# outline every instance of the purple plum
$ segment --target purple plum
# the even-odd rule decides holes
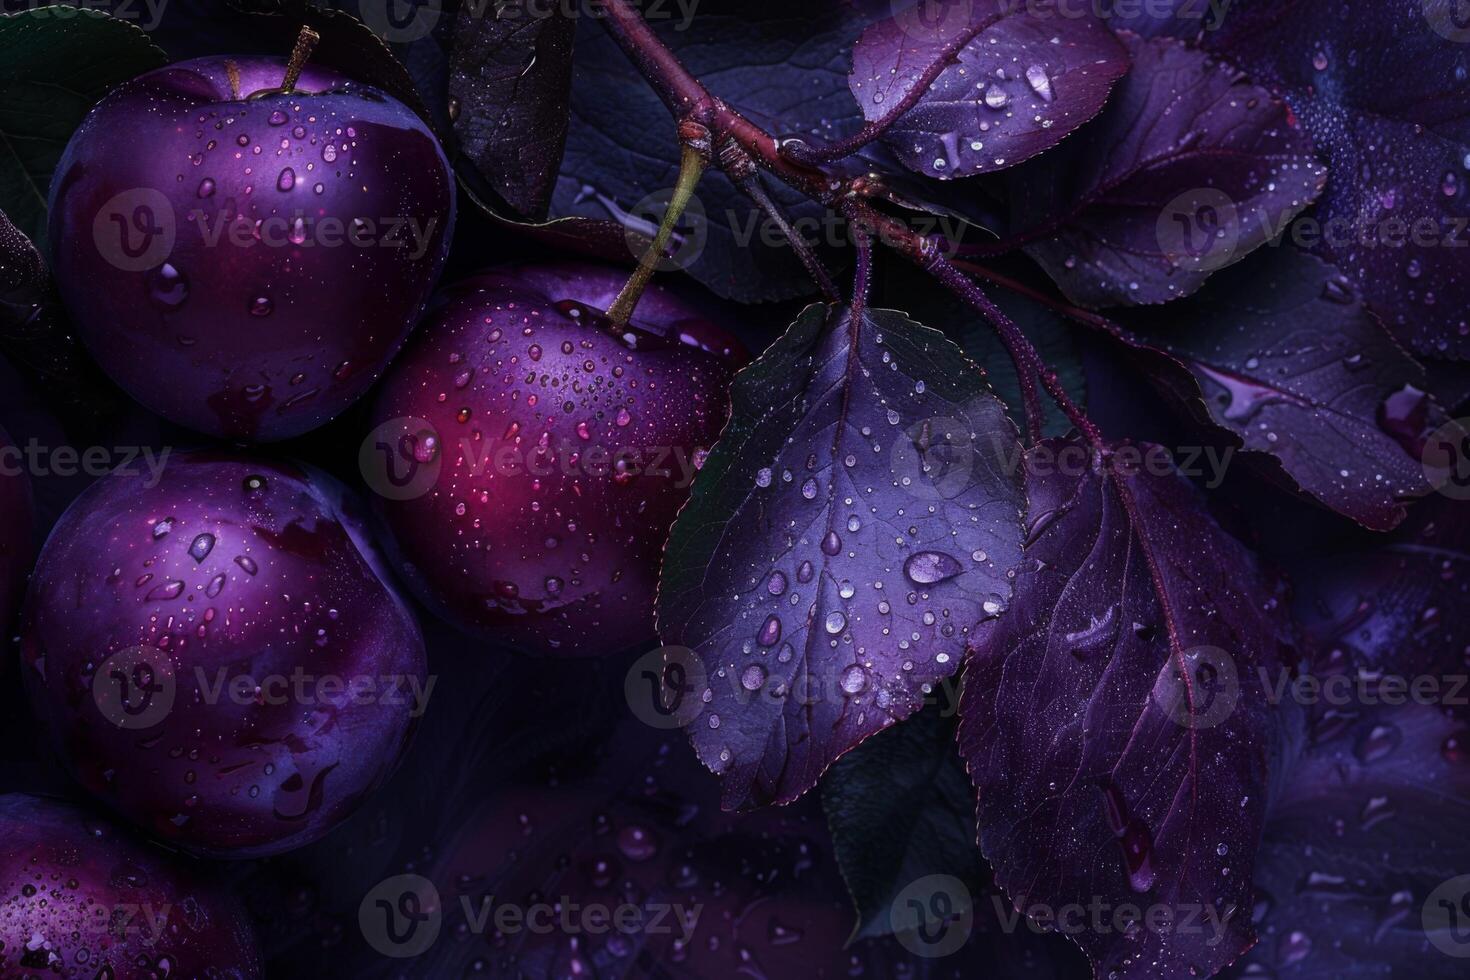
[[[244,980],[264,975],[253,931],[241,906],[224,890],[168,859],[162,851],[148,846],[70,803],[20,794],[0,795],[0,977],[61,977],[70,980],[153,980],[164,977],[203,977]]]
[[[424,307],[447,256],[455,210],[453,173],[435,136],[414,112],[391,96],[328,69],[307,64],[290,92],[282,88],[288,66],[280,59],[207,57],[151,71],[117,88],[96,106],[73,136],[51,182],[50,226],[55,276],[82,338],[107,373],[140,403],[172,421],[232,440],[272,441],[299,435],[332,419],[366,391],[403,343]]]
[[[33,553],[33,518],[30,485],[16,448],[4,429],[0,427],[0,637],[8,638],[20,590]]]
[[[427,700],[424,645],[414,617],[397,595],[368,541],[354,500],[330,477],[290,465],[208,453],[170,457],[158,479],[113,474],[97,482],[62,516],[36,564],[22,622],[22,665],[27,694],[53,747],[85,788],[154,838],[199,854],[236,858],[279,853],[317,839],[352,812],[394,767]]]
[[[628,275],[623,270],[584,263],[501,268],[484,272],[443,291],[417,339],[391,369],[378,395],[373,420],[377,427],[362,447],[363,472],[375,490],[406,578],[429,606],[463,629],[534,653],[567,657],[603,655],[653,637],[653,602],[662,548],[696,471],[729,416],[729,382],[744,356],[743,348],[690,302],[657,287],[645,293],[630,326],[618,330],[603,315]]]

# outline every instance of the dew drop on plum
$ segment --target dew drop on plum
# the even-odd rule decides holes
[[[201,533],[194,538],[189,547],[189,553],[196,563],[201,563],[208,557],[214,546],[216,539],[214,535],[209,533]]]
[[[170,310],[180,308],[189,297],[189,285],[187,277],[173,265],[166,262],[149,274],[148,286],[150,299],[158,306]]]

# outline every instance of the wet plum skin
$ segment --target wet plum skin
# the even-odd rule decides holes
[[[397,596],[364,531],[359,505],[330,477],[293,466],[220,453],[170,456],[156,488],[144,476],[108,476],[84,493],[63,516],[43,550],[28,592],[22,630],[22,674],[35,715],[66,766],[88,791],[154,838],[198,854],[235,858],[280,853],[317,839],[350,814],[396,765],[425,702],[412,693],[425,690],[425,651],[415,617]]]
[[[205,976],[253,980],[264,975],[255,937],[242,907],[219,886],[88,811],[68,802],[20,794],[0,795],[0,976],[41,975],[90,980],[100,976],[131,980],[160,976]]]
[[[275,441],[304,433],[335,417],[367,390],[411,331],[446,260],[456,211],[452,171],[436,138],[423,121],[397,99],[308,63],[295,93],[259,94],[279,86],[286,67],[281,59],[208,57],[171,65],[125,83],[95,107],[72,138],[51,182],[50,225],[54,272],[79,334],[106,372],[139,402],[168,419],[206,433],[239,441]],[[231,98],[230,65],[239,73],[241,98]]]
[[[692,304],[656,286],[643,295],[629,331],[617,332],[601,316],[627,278],[626,270],[581,262],[490,269],[441,291],[418,335],[386,375],[373,411],[376,439],[401,455],[395,466],[434,466],[434,475],[412,496],[375,498],[405,578],[429,607],[470,633],[536,654],[557,657],[599,656],[652,639],[657,572],[668,530],[689,492],[688,484],[728,419],[728,384],[746,356],[739,342]],[[427,422],[439,446],[426,452],[419,429]]]

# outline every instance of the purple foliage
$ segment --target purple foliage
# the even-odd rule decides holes
[[[1114,909],[1125,903],[1195,909],[1220,926],[1214,935],[1167,931],[1140,924],[1135,929],[1074,935],[1101,977],[1209,976],[1239,957],[1255,940],[1249,917],[1254,848],[1263,826],[1275,734],[1281,723],[1266,699],[1258,671],[1279,671],[1290,638],[1275,597],[1244,548],[1215,526],[1186,480],[1127,467],[1124,455],[1100,456],[1080,443],[1051,439],[1028,454],[1026,563],[1019,572],[1013,608],[976,637],[966,676],[959,742],[979,794],[980,841],[1000,886],[1019,909],[1086,906],[1095,895]],[[1139,446],[1145,458],[1158,447]]]
[[[1006,168],[1048,150],[1099,112],[1112,86],[1129,67],[1126,50],[1094,15],[1065,16],[1051,1],[1019,4],[1003,0],[984,0],[978,3],[920,4],[868,28],[854,48],[850,87],[868,123],[888,123],[884,139],[906,167],[932,177],[951,180]]]
[[[1012,588],[1006,572],[1019,560],[1021,496],[1016,465],[1020,446],[1001,404],[951,341],[894,311],[813,306],[734,383],[732,416],[670,538],[659,596],[658,623],[663,642],[692,649],[702,669],[689,694],[702,700],[687,727],[700,759],[725,782],[724,805],[734,808],[793,800],[812,787],[831,762],[864,739],[916,712],[935,686],[954,676],[975,629],[1007,608]]]

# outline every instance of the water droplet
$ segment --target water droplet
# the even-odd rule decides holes
[[[959,561],[946,554],[931,551],[917,552],[905,561],[904,571],[909,580],[920,585],[932,585],[954,577],[962,572],[963,568]]]
[[[176,267],[169,263],[164,263],[150,274],[148,281],[150,299],[157,305],[166,309],[176,309],[184,304],[189,295],[189,281]]]
[[[198,563],[202,563],[208,556],[214,547],[216,539],[214,535],[209,533],[201,533],[194,538],[189,547],[188,551],[191,557]]]

